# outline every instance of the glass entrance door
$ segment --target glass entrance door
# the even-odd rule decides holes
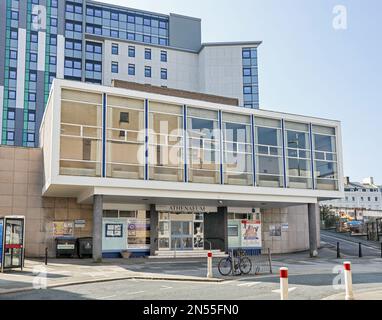
[[[193,226],[193,222],[191,221],[171,221],[171,248],[174,250],[192,250],[193,248],[193,234],[192,230]]]

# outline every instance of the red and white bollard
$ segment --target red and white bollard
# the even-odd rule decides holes
[[[207,278],[211,278],[213,277],[212,266],[212,252],[210,251],[208,251],[207,266]]]
[[[353,290],[352,285],[352,279],[351,266],[351,262],[344,262],[344,270],[345,288],[346,291],[345,300],[354,300]]]
[[[288,284],[288,268],[284,267],[280,268],[280,290],[281,300],[288,300],[288,291],[289,293]]]

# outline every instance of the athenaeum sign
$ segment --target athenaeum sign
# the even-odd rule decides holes
[[[160,212],[169,212],[173,213],[177,212],[184,213],[200,213],[213,212],[217,212],[217,207],[206,206],[194,205],[156,205],[156,210]]]

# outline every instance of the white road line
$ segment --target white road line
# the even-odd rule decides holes
[[[167,286],[163,286],[159,289],[162,290],[168,290],[174,288],[172,287]]]
[[[99,300],[104,300],[109,299],[117,296],[115,295],[110,295],[112,296],[108,296],[97,298]]]
[[[223,285],[234,283],[239,281],[237,280],[228,280],[230,281],[225,281],[218,284]]]
[[[297,289],[296,287],[292,287],[288,289],[288,292],[291,292]],[[275,289],[277,290],[272,290],[273,293],[280,293],[280,289]]]
[[[255,285],[260,284],[260,282],[248,282],[240,284],[236,285],[238,286],[241,287],[251,287]]]
[[[321,236],[331,238],[337,240],[338,242],[342,242],[341,241],[350,243],[354,245],[357,245],[360,244],[354,241],[348,240],[341,238],[339,238],[332,236],[324,234],[321,234]],[[362,243],[362,246],[366,247],[366,248],[378,251],[380,250],[376,248],[366,244]],[[335,246],[335,244],[331,244],[334,246]]]
[[[126,293],[126,295],[133,295],[143,293],[146,291],[140,291],[136,292]]]

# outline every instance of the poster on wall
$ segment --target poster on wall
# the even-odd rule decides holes
[[[279,224],[275,225],[270,225],[269,228],[269,235],[272,237],[277,237],[281,236],[281,225]]]
[[[261,223],[259,220],[253,221],[248,221],[244,220],[241,224],[242,243],[242,247],[250,248],[260,248],[262,247],[261,234]]]
[[[106,227],[106,231],[105,234],[107,238],[119,238],[123,237],[123,224],[106,224],[105,229]]]
[[[74,232],[74,224],[73,222],[65,221],[57,221],[53,222],[53,235],[58,237],[59,236],[73,236]]]
[[[150,221],[147,219],[128,219],[128,232],[127,247],[130,249],[150,249]]]

